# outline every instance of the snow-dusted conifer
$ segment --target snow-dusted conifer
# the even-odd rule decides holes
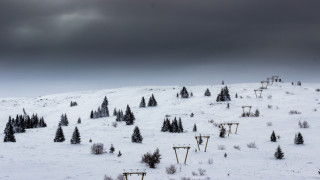
[[[146,104],[145,99],[146,98],[142,97],[139,107],[142,108],[146,107]]]
[[[75,127],[71,140],[70,139],[71,144],[80,144],[81,143],[81,139],[79,131],[77,127]]]
[[[277,140],[274,130],[271,135],[270,139],[272,142],[276,142]]]
[[[204,96],[211,96],[211,93],[208,88],[207,89],[204,94]]]
[[[7,123],[5,131],[4,142],[16,142],[16,138],[15,140],[13,125],[12,127],[11,121]]]
[[[280,144],[276,150],[275,154],[274,155],[276,159],[282,159],[284,156],[284,154],[281,149]]]
[[[187,87],[183,87],[181,91],[180,92],[180,97],[183,98],[189,98],[189,94],[186,88]]]
[[[64,142],[65,140],[65,139],[62,127],[59,125],[57,129],[55,139],[54,137],[54,142]]]
[[[295,144],[300,145],[298,144],[303,144],[304,142],[302,134],[299,132],[299,133],[295,135],[294,142]]]
[[[133,125],[135,120],[134,114],[132,113],[130,108],[128,104],[127,107],[126,112],[124,116],[124,120],[126,123],[126,125]]]
[[[141,143],[143,139],[143,138],[138,127],[139,126],[136,126],[132,135],[131,139],[133,143]]]

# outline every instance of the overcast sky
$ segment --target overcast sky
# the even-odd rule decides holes
[[[53,93],[143,85],[181,85],[218,84],[223,79],[228,83],[257,82],[275,74],[279,75],[288,82],[301,80],[305,82],[320,82],[320,1],[316,0],[302,1],[298,0],[161,0],[0,0],[0,97],[34,97]]]

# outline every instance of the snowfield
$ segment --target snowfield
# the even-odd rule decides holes
[[[228,84],[231,98],[230,109],[226,108],[227,102],[219,103],[215,101],[223,85],[187,86],[188,93],[192,92],[194,96],[187,99],[177,98],[176,94],[181,90],[183,86],[166,86],[132,87],[94,91],[76,92],[44,96],[36,98],[4,98],[0,99],[0,162],[0,180],[27,180],[44,179],[61,180],[65,179],[86,180],[102,180],[106,174],[114,179],[126,169],[146,169],[147,174],[144,180],[163,180],[172,179],[179,180],[183,177],[194,179],[207,179],[215,180],[222,179],[239,180],[260,179],[271,180],[286,179],[290,180],[315,179],[320,179],[318,172],[320,165],[320,129],[320,93],[314,89],[320,88],[320,84],[302,84],[302,86],[293,86],[289,83],[275,83],[262,92],[263,98],[255,98],[254,90],[261,86],[260,82],[249,84]],[[18,114],[22,114],[23,107],[29,115],[37,113],[39,117],[43,116],[48,127],[35,129],[27,129],[25,133],[15,134],[17,143],[3,143],[4,136],[3,131],[10,115],[14,117]],[[160,132],[165,115],[171,115],[170,119],[181,117],[185,131],[184,133],[176,133]],[[121,109],[125,112],[128,103],[136,118],[134,125],[129,126],[122,122],[118,123],[118,127],[113,127],[116,117],[112,115],[114,108]],[[158,147],[162,156],[161,162],[155,170],[140,162],[142,155],[148,152],[152,152]],[[210,120],[216,123],[229,122],[239,122],[238,133],[234,134],[235,126],[232,126],[233,134],[224,138],[219,138],[219,128],[213,125]],[[53,143],[60,116],[66,112],[69,120],[69,126],[63,128],[66,141],[62,143]],[[104,96],[108,97],[110,117],[95,119],[89,119],[91,110],[97,109],[102,103]],[[177,151],[181,165],[177,164],[172,145],[191,145],[186,166],[183,162],[186,150]],[[100,142],[104,144],[108,154],[94,155],[90,152],[90,137],[94,143]],[[195,135],[210,135],[207,152],[203,152],[205,142],[201,146],[201,151],[196,152],[197,146]],[[252,112],[259,108],[260,117],[240,117],[243,105],[252,105]],[[147,102],[153,93],[158,103],[157,107],[138,108],[143,95]],[[135,126],[139,127],[144,140],[141,144],[131,142],[131,136]],[[82,141],[80,145],[73,145],[69,142],[76,125],[79,129]],[[294,145],[294,137],[299,131],[303,135],[305,143],[301,145]],[[274,158],[274,153],[279,144],[284,152],[284,159],[278,160]],[[166,166],[177,165],[177,173],[173,175],[166,174]],[[273,130],[280,139],[276,142],[270,142],[270,136]],[[298,125],[299,121],[307,121],[311,127],[302,129]],[[205,176],[193,175],[192,171],[198,173],[199,168],[206,170]],[[212,97],[205,97],[204,92],[209,87]],[[109,153],[109,148],[112,143],[116,150],[114,154]],[[301,114],[289,115],[290,110],[298,110]],[[257,148],[248,148],[247,144],[255,142]],[[141,176],[129,176],[130,180],[141,179]],[[197,124],[198,132],[192,132],[193,124]],[[76,101],[78,106],[70,107],[70,101]],[[219,145],[225,146],[225,150],[218,150]],[[117,158],[118,150],[122,151],[122,156]],[[79,117],[83,120],[81,124],[76,124]],[[236,144],[240,146],[240,150],[235,149]],[[207,163],[209,159],[213,160],[212,164]],[[268,122],[272,122],[272,126],[267,126]],[[190,113],[194,113],[194,117],[190,117]],[[235,98],[236,92],[240,98]],[[228,157],[223,157],[226,152]],[[267,107],[272,104],[272,108]]]

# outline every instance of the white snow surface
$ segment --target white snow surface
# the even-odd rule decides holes
[[[68,93],[44,96],[36,98],[0,98],[0,140],[0,180],[25,180],[47,179],[60,180],[65,179],[88,180],[102,180],[105,174],[115,179],[125,169],[146,169],[147,175],[144,180],[157,180],[174,179],[179,180],[183,177],[189,177],[193,179],[245,179],[286,179],[290,180],[313,179],[319,179],[320,158],[319,154],[320,150],[320,92],[316,92],[315,88],[320,88],[320,84],[304,84],[300,86],[293,86],[288,83],[280,83],[271,85],[262,94],[263,98],[255,98],[254,90],[260,87],[260,83],[232,84],[228,85],[231,97],[230,109],[226,109],[226,103],[217,103],[215,100],[223,85],[187,86],[188,91],[193,93],[193,97],[186,99],[177,98],[176,94],[181,90],[182,86],[156,86],[132,87],[94,91]],[[23,107],[29,115],[36,113],[44,118],[49,127],[34,129],[27,129],[25,133],[15,134],[17,143],[3,143],[4,136],[3,132],[9,116],[15,117],[16,114],[22,114]],[[125,110],[128,103],[136,118],[135,124],[130,126],[121,121],[116,128],[111,125],[116,120],[112,113],[114,108]],[[184,133],[176,133],[160,132],[165,115],[171,115],[170,119],[181,117],[185,131]],[[225,138],[219,138],[219,128],[214,126],[209,120],[216,122],[240,122],[238,133]],[[141,156],[147,152],[152,152],[158,147],[162,156],[161,163],[153,170],[141,162]],[[69,126],[63,128],[66,139],[64,143],[54,143],[53,139],[62,113],[66,113],[69,120]],[[99,108],[105,95],[109,99],[109,105],[110,117],[97,119],[89,119],[90,111]],[[172,145],[191,145],[186,165],[177,163]],[[103,143],[107,151],[112,143],[116,150],[114,154],[93,155],[90,151],[92,143],[88,143],[91,137],[94,143]],[[205,142],[201,147],[201,152],[195,152],[197,147],[195,135],[210,135],[207,152],[203,152]],[[243,105],[252,105],[252,111],[259,109],[261,117],[240,117]],[[157,107],[138,108],[143,95],[147,101],[153,93],[158,103]],[[141,144],[131,142],[131,136],[135,126],[139,126],[143,139]],[[79,129],[82,141],[80,145],[73,145],[69,142],[76,125]],[[294,145],[294,135],[299,132],[303,134],[305,145]],[[279,144],[284,152],[284,159],[278,160],[274,158],[274,152]],[[179,171],[173,175],[168,175],[165,168],[175,164]],[[281,138],[276,142],[270,142],[270,136],[273,130]],[[310,128],[302,129],[297,125],[299,121],[308,121]],[[206,170],[206,176],[193,176],[192,172],[198,172],[199,168]],[[178,156],[183,163],[186,150],[178,150]],[[256,142],[257,149],[248,148],[247,143]],[[212,97],[205,97],[204,92],[209,87]],[[289,110],[296,110],[302,113],[297,115],[290,115]],[[141,176],[129,176],[130,180],[141,179]],[[197,124],[198,132],[192,132],[193,124]],[[70,107],[70,101],[76,101],[78,106]],[[217,149],[219,145],[223,145],[227,148],[223,150]],[[122,157],[116,157],[119,150],[123,153]],[[83,124],[76,124],[80,116]],[[241,150],[234,149],[234,145],[239,145]],[[235,98],[236,93],[244,98]],[[272,122],[272,126],[267,126],[267,122]],[[193,111],[195,117],[189,117]],[[212,158],[213,164],[207,163]],[[267,105],[272,105],[271,110]],[[227,158],[223,157],[226,152]],[[267,98],[271,94],[271,99]]]

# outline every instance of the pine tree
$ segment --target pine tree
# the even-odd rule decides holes
[[[117,112],[116,108],[114,108],[113,115],[113,116],[117,116]]]
[[[142,137],[139,129],[138,126],[136,126],[132,135],[131,139],[133,143],[141,143],[143,139],[143,137]]]
[[[118,152],[118,157],[121,157],[122,155],[121,151]]]
[[[61,118],[59,125],[62,126],[68,126],[69,122],[68,121],[67,115],[65,114],[63,115],[62,113]]]
[[[279,145],[274,155],[276,159],[282,159],[284,157],[284,153],[282,151],[280,147],[280,145]]]
[[[169,119],[167,117],[166,121],[166,125],[168,129],[169,132],[173,132],[172,127],[172,125]]]
[[[80,134],[78,129],[79,128],[75,127],[72,137],[71,141],[70,139],[71,144],[80,144],[81,142]]]
[[[183,87],[181,91],[180,92],[180,97],[183,98],[189,98],[189,94],[186,88],[187,87]]]
[[[94,118],[94,114],[93,109],[90,114],[90,119],[93,119]]]
[[[176,95],[177,99],[179,96],[178,92]]]
[[[142,97],[139,107],[142,108],[146,107],[145,99],[146,98]]]
[[[54,137],[54,142],[64,142],[65,140],[65,139],[62,127],[59,125],[57,129],[55,139]]]
[[[81,124],[81,118],[79,116],[77,123],[80,124]]]
[[[226,131],[224,127],[222,125],[221,127],[219,137],[224,138],[225,137]]]
[[[39,122],[39,126],[42,127],[47,127],[47,124],[45,122],[43,117],[41,117]]]
[[[204,96],[211,96],[211,93],[208,88],[207,89],[204,94]]]
[[[272,142],[276,142],[277,140],[276,136],[273,130],[271,137],[270,138],[270,139]]]
[[[165,132],[169,130],[168,129],[166,126],[166,121],[164,119],[163,124],[161,130],[161,132]]]
[[[235,98],[238,98],[238,94],[236,92]]]
[[[201,135],[200,133],[199,141],[198,142],[200,146],[203,142],[203,140]]]
[[[106,95],[101,106],[101,109],[97,111],[100,112],[100,117],[109,117],[108,102]]]
[[[302,134],[299,132],[299,133],[295,135],[294,142],[295,144],[300,145],[298,144],[303,144],[304,142]]]
[[[109,150],[110,153],[114,153],[115,149],[112,143],[111,146]]]
[[[260,113],[258,109],[257,108],[254,114],[255,117],[259,117],[260,115]]]
[[[222,85],[224,85],[224,80],[222,80]]]
[[[227,103],[227,109],[231,108],[230,107],[230,103]]]
[[[227,86],[226,85],[223,89],[222,87],[220,94],[219,93],[216,100],[217,102],[226,101],[231,101],[230,94],[229,96],[229,91]]]
[[[178,133],[179,131],[178,121],[177,121],[176,117],[175,117],[171,124],[172,128],[172,132],[174,133]]]
[[[182,123],[181,118],[179,118],[178,127],[178,131],[179,133],[184,132],[183,126]]]
[[[4,142],[16,142],[16,138],[15,140],[13,125],[12,127],[11,121],[7,123],[5,131]]]
[[[132,113],[130,108],[128,104],[127,106],[126,113],[124,116],[124,120],[126,123],[126,125],[133,125],[134,123],[135,118],[133,113]]]
[[[193,93],[191,91],[190,96],[193,97]]]
[[[197,132],[197,127],[195,123],[193,127],[193,132]]]

